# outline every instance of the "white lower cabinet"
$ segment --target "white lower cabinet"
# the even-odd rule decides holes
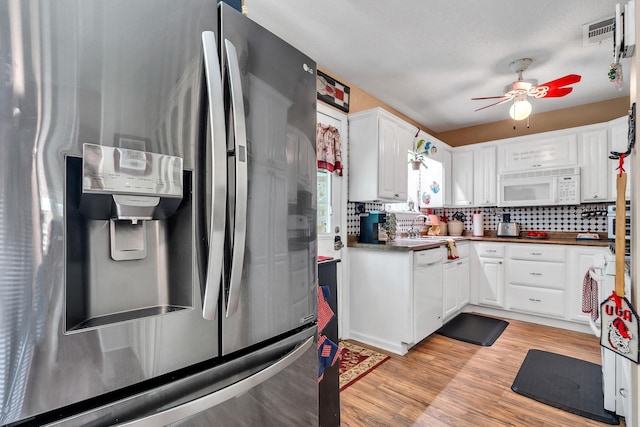
[[[506,277],[507,287],[506,309],[561,318],[565,317],[565,247],[551,245],[521,244],[510,244],[507,249],[508,257]]]
[[[450,260],[443,265],[443,322],[449,320],[461,311],[470,301],[470,284],[469,279],[470,275],[469,252],[469,243],[457,243],[459,258],[454,260]]]
[[[412,285],[413,263],[412,252],[401,252],[359,248],[349,251],[350,272],[349,319],[349,338],[401,355],[408,351],[408,345],[413,339],[413,322]]]
[[[582,313],[582,285],[589,268],[594,265],[594,260],[596,256],[604,256],[609,253],[609,249],[605,247],[574,246],[569,248],[567,252],[568,256],[568,270],[567,301],[566,307],[568,320],[581,322],[586,324],[589,323],[589,314]]]
[[[585,324],[589,323],[588,314],[582,313],[582,293],[583,281],[596,256],[604,256],[609,253],[608,247],[522,243],[473,242],[471,279],[472,289],[472,304]],[[452,310],[453,301],[445,299],[445,318],[447,305]],[[445,273],[445,293],[447,280]]]
[[[419,251],[396,251],[358,248],[349,250],[350,273],[349,290],[349,338],[398,354],[403,355],[415,344],[432,333],[442,325],[442,262],[446,257],[446,249],[441,246],[436,248]]]
[[[477,262],[473,266],[473,272],[471,276],[471,280],[475,285],[475,289],[477,293],[477,304],[501,308],[504,307],[504,245],[499,243],[477,243],[474,248],[477,256]]]

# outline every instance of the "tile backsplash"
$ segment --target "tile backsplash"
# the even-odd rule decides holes
[[[502,220],[503,213],[511,214],[511,221],[519,223],[522,231],[534,230],[541,231],[566,232],[607,232],[607,223],[606,210],[611,203],[600,203],[596,204],[585,204],[574,206],[516,207],[518,208],[433,208],[433,213],[439,216],[446,215],[449,219],[455,212],[461,212],[466,216],[465,225],[465,230],[471,230],[472,225],[471,218],[473,213],[483,213],[484,230],[496,230],[498,225]],[[347,209],[348,234],[359,234],[360,229],[359,220],[359,212],[356,212],[357,206],[363,203],[348,202]],[[364,211],[383,210],[386,206],[381,203],[364,203]],[[397,222],[399,230],[407,230],[411,224],[412,219],[403,219],[400,214]]]

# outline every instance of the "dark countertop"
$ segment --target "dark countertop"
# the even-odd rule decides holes
[[[485,231],[485,236],[481,237],[475,237],[469,234],[461,236],[455,237],[456,242],[465,241],[495,242],[510,243],[545,244],[566,245],[600,247],[608,247],[610,242],[605,233],[599,233],[601,240],[575,240],[578,233],[572,232],[548,232],[548,237],[543,239],[526,237],[526,232],[522,232],[520,237],[498,237],[494,230]],[[361,243],[356,240],[358,236],[350,235],[347,240],[347,246],[351,248],[357,248],[383,250],[390,251],[412,251],[435,248],[443,244],[451,236],[437,236],[440,240],[398,238],[384,244],[375,244]]]

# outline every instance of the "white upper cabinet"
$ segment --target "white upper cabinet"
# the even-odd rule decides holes
[[[352,201],[366,201],[407,202],[407,169],[408,151],[411,147],[415,132],[415,128],[406,122],[379,108],[349,115],[349,192],[348,199]]]
[[[513,142],[506,142],[498,145],[498,171],[499,173],[566,166],[575,166],[578,164],[577,147],[577,137],[576,133],[555,133],[547,136],[535,135],[519,138]]]
[[[473,194],[475,206],[497,206],[497,186],[496,163],[496,146],[487,146],[474,150],[474,187]]]
[[[578,143],[579,163],[581,166],[581,202],[600,202],[608,199],[608,189],[609,173],[610,169],[608,163],[608,129],[605,127],[583,131],[578,134]]]
[[[451,206],[472,206],[474,202],[473,192],[474,190],[474,151],[452,151],[452,157],[451,188]]]
[[[451,151],[447,150],[442,150],[443,178],[443,194],[444,206],[447,207],[452,206],[452,156]]]
[[[609,181],[608,197],[611,201],[616,199],[616,175],[620,172],[616,170],[619,163],[617,160],[608,159],[609,151],[626,152],[628,143],[628,119],[626,116],[609,122],[609,144],[606,163],[607,163]],[[626,159],[624,168],[627,174],[626,199],[630,201],[632,177],[630,173],[630,159]]]

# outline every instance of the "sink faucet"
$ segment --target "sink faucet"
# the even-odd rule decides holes
[[[414,227],[415,223],[418,218],[422,218],[426,220],[429,220],[429,216],[422,214],[416,216],[412,222],[410,227],[408,231],[409,238],[413,238],[418,237],[419,233],[418,231],[414,229]]]

